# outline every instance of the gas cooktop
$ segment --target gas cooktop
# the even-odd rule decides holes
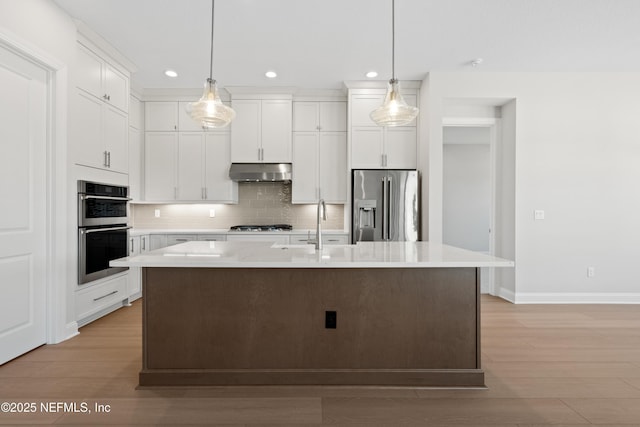
[[[235,225],[230,227],[230,231],[260,232],[266,231],[267,232],[288,231],[292,231],[292,225],[288,224],[273,224],[271,225]]]

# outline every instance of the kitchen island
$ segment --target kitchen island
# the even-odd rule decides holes
[[[140,386],[301,384],[312,385],[484,386],[484,375],[480,362],[480,313],[479,267],[512,267],[514,262],[444,245],[421,242],[362,242],[355,245],[327,246],[317,252],[312,245],[281,245],[261,242],[188,242],[137,256],[111,261],[114,266],[143,267],[143,364],[139,378]]]

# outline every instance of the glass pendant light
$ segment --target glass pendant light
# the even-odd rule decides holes
[[[370,117],[378,126],[399,126],[407,124],[416,118],[419,112],[418,108],[408,105],[404,100],[401,94],[399,83],[395,76],[395,0],[392,0],[392,77],[389,81],[386,95],[382,105],[370,113]]]
[[[212,77],[213,59],[214,21],[214,16],[215,0],[212,0],[211,25],[211,43],[210,66],[210,73],[204,85],[204,91],[202,97],[196,102],[187,104],[186,111],[192,119],[201,123],[204,128],[218,128],[227,126],[235,117],[236,113],[233,109],[223,104],[220,98],[216,82]]]

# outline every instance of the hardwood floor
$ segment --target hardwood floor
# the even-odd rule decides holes
[[[136,389],[141,360],[141,305],[139,301],[83,328],[79,336],[58,345],[44,346],[0,367],[0,402],[36,403],[36,411],[29,413],[0,413],[0,424],[31,425],[44,424],[67,425],[144,425],[289,426],[463,426],[517,426],[522,427],[553,426],[640,426],[640,305],[515,305],[485,295],[482,300],[482,359],[488,389],[446,389],[351,387],[218,387],[201,388]],[[77,411],[83,411],[82,401],[92,413],[68,412],[73,407],[57,407],[58,402],[77,405]],[[109,412],[96,412],[96,405],[109,406]],[[42,410],[41,403],[50,409],[49,413]]]

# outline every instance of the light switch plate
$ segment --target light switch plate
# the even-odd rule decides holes
[[[154,213],[155,218],[159,218],[160,216],[160,209],[156,209],[155,208]]]
[[[214,218],[215,216],[215,209],[210,209],[209,212],[209,216],[210,218]]]
[[[535,210],[534,212],[534,216],[535,220],[544,220],[545,218],[545,214],[544,210]]]

